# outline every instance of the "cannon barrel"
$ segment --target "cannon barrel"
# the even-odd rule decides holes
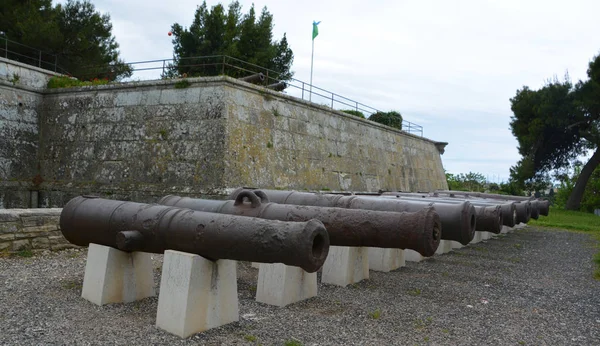
[[[151,204],[128,202],[81,196],[70,200],[62,210],[60,218],[61,231],[66,239],[73,244],[84,246],[94,243],[117,248],[126,251],[138,251],[156,253],[162,253],[168,249],[197,254],[212,260],[225,259],[271,263],[281,263],[302,268],[308,272],[316,272],[323,264],[329,251],[329,238],[323,223],[315,219],[305,222],[286,222],[201,212],[188,209]]]
[[[264,81],[265,77],[263,73],[258,73],[243,77],[238,79],[241,81],[242,81],[255,84],[258,83],[260,83]]]
[[[516,202],[512,201],[501,201],[495,202],[487,200],[473,199],[450,197],[433,197],[428,194],[422,193],[405,193],[399,192],[395,193],[388,192],[381,194],[384,196],[395,196],[403,199],[416,200],[422,200],[433,201],[441,203],[450,203],[455,204],[462,203],[465,201],[469,201],[475,207],[477,216],[477,231],[485,231],[482,227],[489,227],[485,220],[481,226],[479,223],[479,216],[481,213],[480,208],[495,208],[496,205],[499,205],[502,213],[502,223],[500,224],[510,227],[514,227],[517,222]],[[490,215],[488,211],[486,215]],[[488,217],[488,221],[491,221]]]
[[[416,212],[429,206],[419,203],[413,203],[405,201],[358,196],[307,193],[294,191],[266,190],[260,189],[266,195],[271,202],[297,205],[329,207],[383,211],[398,212]],[[441,239],[457,241],[465,245],[469,243],[474,237],[476,219],[475,218],[475,211],[473,207],[470,203],[466,202],[459,205],[431,205],[438,214],[440,218],[442,231]],[[244,189],[241,188],[234,191],[228,198],[234,200],[238,193]]]
[[[532,197],[493,194],[476,192],[452,191],[438,190],[433,193],[434,197],[440,194],[444,194],[458,196],[481,198],[494,200],[504,200],[513,201],[527,204],[529,207],[519,207],[525,210],[521,211],[520,222],[528,222],[530,218],[538,219],[540,215],[548,216],[550,202],[548,200],[536,199]],[[524,214],[525,212],[529,214],[526,217]]]
[[[328,232],[331,245],[342,246],[412,249],[427,257],[432,256],[438,247],[441,237],[441,226],[439,217],[433,208],[425,208],[417,212],[409,213],[386,212],[369,210],[354,210],[339,208],[291,205],[286,204],[268,203],[268,199],[265,194],[260,191],[243,190],[237,195],[235,200],[210,200],[173,196],[166,196],[159,200],[159,204],[210,212],[256,217],[273,220],[290,221],[304,221],[315,219],[322,221]]]
[[[476,218],[476,231],[487,232],[498,234],[501,232],[504,221],[504,214],[501,205],[496,205],[484,206],[474,205]],[[433,205],[442,204],[459,204],[465,202],[458,200],[446,200],[437,198],[425,197],[427,196],[419,197],[413,194],[407,195],[400,195],[394,196],[387,194],[380,197],[381,198],[395,199]]]
[[[267,88],[272,90],[279,91],[283,91],[286,87],[287,89],[287,83],[286,83],[282,81],[279,82],[267,85]]]

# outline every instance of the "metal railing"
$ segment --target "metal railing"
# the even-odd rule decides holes
[[[193,75],[208,76],[224,75],[239,78],[258,73],[264,73],[264,86],[280,82],[281,78],[287,85],[286,92],[293,96],[337,110],[351,110],[360,112],[367,118],[371,115],[380,111],[375,108],[294,78],[281,77],[282,73],[232,57],[223,55],[213,55],[215,56],[189,57],[180,58],[176,61],[172,59],[163,59],[134,62],[128,63],[134,73],[146,71],[161,70],[161,78],[176,77],[182,77],[176,72],[175,63],[180,67],[193,70]],[[71,75],[58,65],[58,55],[44,52],[40,50],[8,39],[5,33],[0,32],[0,56],[16,61],[67,75]],[[404,120],[402,120],[402,131],[423,136],[423,127],[417,124]],[[92,71],[96,75],[103,69],[111,69],[111,66],[88,66],[85,70]],[[78,79],[86,80],[94,75],[85,76],[85,74]]]
[[[128,63],[134,72],[160,70],[162,78],[175,77],[181,77],[174,66],[176,62],[180,68],[192,70],[191,75],[209,76],[224,75],[239,78],[262,72],[265,78],[262,84],[265,86],[279,82],[281,73],[229,56],[216,55],[212,56],[181,58],[177,60],[171,59],[166,59],[132,62]],[[380,110],[362,103],[294,78],[284,78],[283,80],[287,85],[286,92],[293,96],[337,110],[351,110],[363,113],[366,118]],[[404,120],[402,120],[402,131],[423,136],[423,126]]]
[[[67,74],[69,73],[58,65],[58,55],[49,53],[20,43],[9,39],[4,32],[0,32],[0,57],[1,57],[29,65],[63,74]]]

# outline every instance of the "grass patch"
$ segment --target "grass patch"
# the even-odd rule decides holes
[[[530,220],[529,225],[534,226],[539,226],[589,232],[595,232],[600,234],[600,217],[590,213],[575,211],[569,211],[555,208],[551,208],[548,217],[542,216],[537,220]]]
[[[537,220],[530,220],[529,225],[568,230],[592,235],[596,241],[600,242],[600,217],[591,213],[588,213],[576,211],[569,211],[551,207],[547,217],[542,216]],[[596,264],[596,268],[594,271],[593,275],[596,280],[600,280],[600,248],[599,244],[596,244],[597,253],[594,255],[593,260]]]
[[[191,84],[188,80],[184,79],[178,81],[174,84],[174,88],[179,89],[181,89],[188,88]]]
[[[55,76],[50,78],[47,84],[47,88],[51,89],[56,88],[68,88],[77,87],[90,86],[105,85],[109,83],[108,79],[99,79],[95,78],[89,81],[80,81],[80,80],[65,76]]]
[[[417,296],[421,294],[421,290],[417,288],[416,289],[410,290],[409,289],[408,294],[412,295],[413,296]]]
[[[253,335],[245,335],[244,338],[247,341],[251,342],[255,342],[257,341],[257,337]]]
[[[303,346],[303,344],[299,341],[291,339],[284,342],[284,346]]]
[[[33,257],[33,252],[31,250],[27,249],[24,249],[17,252],[17,256],[27,258]]]
[[[376,310],[370,313],[369,312],[369,316],[373,319],[379,319],[381,316],[381,311],[378,307]]]

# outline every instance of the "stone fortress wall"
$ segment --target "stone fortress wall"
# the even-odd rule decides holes
[[[0,149],[0,208],[60,207],[77,194],[97,194],[109,198],[148,202],[167,194],[219,197],[240,186],[280,189],[358,191],[396,190],[423,191],[447,188],[440,152],[445,145],[286,95],[226,77],[190,78],[184,87],[174,79],[90,87],[48,90],[43,87],[51,74],[32,70],[37,79],[23,76],[15,83],[9,67],[0,72],[0,129],[2,145]],[[8,66],[13,62],[6,60],[1,62]]]

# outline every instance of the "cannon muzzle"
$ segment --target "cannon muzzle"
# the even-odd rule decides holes
[[[61,230],[65,238],[71,243],[82,246],[86,246],[91,243],[114,247],[125,251],[138,251],[154,253],[162,253],[168,249],[197,254],[212,260],[225,259],[271,263],[281,263],[302,268],[308,272],[315,272],[322,266],[327,256],[329,247],[329,236],[322,222],[314,219],[303,222],[287,222],[202,212],[175,207],[110,200],[93,197],[76,197],[67,203],[61,212],[60,221]]]

